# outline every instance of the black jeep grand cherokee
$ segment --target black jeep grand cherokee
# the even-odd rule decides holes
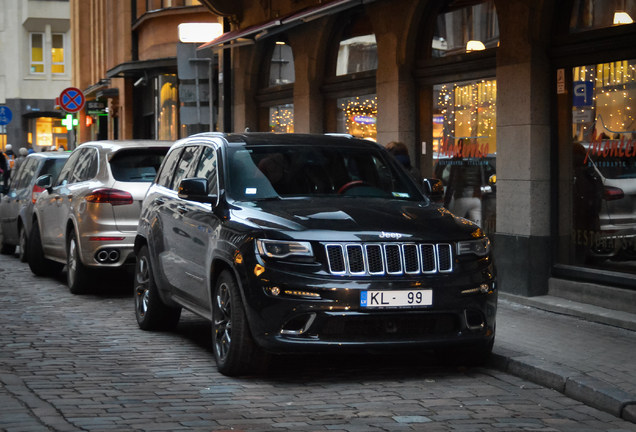
[[[467,348],[471,356],[484,359],[493,347],[497,301],[496,276],[488,239],[478,226],[431,203],[413,179],[387,151],[373,142],[342,136],[255,133],[227,134],[204,133],[184,139],[173,145],[144,201],[136,241],[135,310],[141,329],[169,329],[177,325],[182,307],[212,321],[214,354],[219,370],[229,376],[257,370],[270,353],[453,348]]]

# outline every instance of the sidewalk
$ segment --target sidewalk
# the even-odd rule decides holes
[[[497,323],[497,333],[491,366],[541,385],[552,388],[576,400],[629,421],[636,423],[636,331],[629,330],[636,321],[636,315],[581,304],[547,296],[529,299],[500,293]],[[621,327],[604,324],[612,316],[612,323]]]

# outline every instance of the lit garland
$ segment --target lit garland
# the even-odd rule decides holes
[[[479,136],[488,138],[491,153],[496,151],[495,135],[496,123],[496,99],[497,87],[496,80],[480,80],[482,81],[460,85],[456,84],[442,85],[439,92],[437,104],[439,113],[443,118],[443,125],[441,133],[437,138],[458,138]],[[433,150],[438,151],[438,147]]]
[[[636,66],[628,61],[618,61],[616,62],[598,64],[594,66],[582,66],[573,68],[573,82],[589,82],[594,84],[594,91],[592,99],[595,103],[590,109],[596,110],[596,115],[588,121],[573,122],[574,135],[581,133],[580,140],[592,137],[584,136],[600,115],[602,119],[597,128],[598,134],[602,128],[608,133],[619,131],[624,134],[625,129],[635,130],[634,123],[635,119],[631,105],[633,100],[631,91],[635,88],[636,74]],[[573,111],[586,112],[579,107],[574,107]],[[582,125],[582,130],[577,132],[577,125]]]
[[[289,104],[280,106],[270,107],[270,132],[281,132],[294,133],[294,111],[293,104]]]
[[[369,96],[355,97],[339,99],[340,108],[344,115],[346,132],[358,138],[367,138],[376,140],[377,134],[377,127],[376,123],[377,117],[377,96],[373,95]]]

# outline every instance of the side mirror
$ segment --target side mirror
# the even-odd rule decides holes
[[[442,181],[438,179],[433,179],[427,178],[423,180],[423,185],[424,191],[431,201],[436,202],[441,202],[444,198],[444,187]]]
[[[37,178],[36,183],[36,185],[44,189],[50,189],[52,186],[52,176],[49,174],[45,175],[43,175]]]
[[[217,195],[208,195],[208,180],[204,178],[188,178],[181,181],[179,185],[178,192],[179,198],[196,202],[216,204],[218,197]]]

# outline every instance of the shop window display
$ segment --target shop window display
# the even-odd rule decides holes
[[[499,38],[499,30],[494,1],[459,2],[450,2],[437,17],[432,44],[433,57],[442,57],[487,49],[498,46]]]
[[[570,33],[573,33],[633,23],[633,18],[636,17],[636,0],[575,0],[570,25]]]
[[[277,132],[294,133],[294,125],[293,121],[294,117],[294,109],[293,104],[286,104],[282,105],[269,107],[269,116],[270,132]]]
[[[573,68],[572,151],[572,199],[570,209],[562,208],[562,212],[569,210],[571,231],[569,263],[623,271],[636,272],[636,59],[576,67]]]
[[[347,97],[337,99],[338,114],[337,117],[337,133],[347,133],[359,138],[371,139],[375,141],[377,136],[377,129],[376,125],[377,119],[377,96],[374,94],[361,96]]]
[[[444,206],[457,216],[467,218],[480,225],[486,233],[494,233],[496,228],[496,106],[497,84],[495,79],[479,80],[445,84],[434,86],[434,116],[433,120],[434,140],[433,144],[434,160],[434,173],[437,178],[441,179],[445,187]]]

